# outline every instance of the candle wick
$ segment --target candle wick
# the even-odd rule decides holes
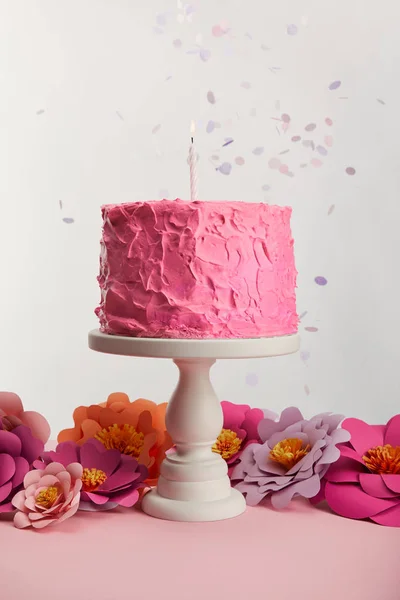
[[[193,145],[194,141],[194,139],[192,136],[191,138],[191,142]]]

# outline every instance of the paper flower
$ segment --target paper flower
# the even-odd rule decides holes
[[[350,433],[351,438],[349,443],[339,445],[340,458],[327,472],[324,479],[324,486],[319,496],[314,499],[315,503],[325,499],[332,510],[342,516],[354,519],[368,519],[382,525],[400,527],[400,414],[390,419],[386,425],[369,425],[363,421],[355,418],[346,419],[341,426]]]
[[[96,438],[103,444],[106,449],[116,449],[121,453],[131,456],[149,469],[148,485],[155,485],[159,475],[159,469],[167,450],[172,447],[172,441],[166,430],[165,421],[166,403],[158,405],[149,400],[139,399],[131,402],[126,394],[120,393],[114,393],[109,396],[106,403],[101,405],[81,406],[74,411],[73,416],[75,427],[61,431],[58,437],[58,442],[74,441],[80,445],[90,438]]]
[[[219,453],[228,464],[228,473],[231,473],[241,454],[248,444],[255,441],[261,441],[257,431],[257,427],[260,421],[266,416],[274,419],[276,415],[269,411],[265,411],[245,405],[239,405],[226,401],[222,401],[221,406],[223,413],[223,427],[212,449],[214,453]]]
[[[131,507],[136,503],[139,497],[139,489],[144,487],[144,482],[149,472],[146,467],[138,464],[137,460],[130,456],[122,454],[116,450],[106,450],[100,441],[91,438],[81,446],[71,441],[60,443],[55,450],[43,453],[42,460],[47,464],[54,462],[59,463],[66,467],[71,463],[78,463],[83,467],[82,480],[82,488],[80,494],[80,508],[87,510],[105,510],[118,506]],[[39,466],[38,461],[34,466]]]
[[[44,446],[43,442],[33,436],[31,431],[28,427],[20,425],[15,427],[12,431],[8,431],[2,428],[3,426],[2,419],[0,419],[0,513],[13,511],[14,509],[11,502],[12,498],[22,485],[25,476],[31,468],[33,463],[39,456],[43,452]]]
[[[50,436],[50,427],[44,416],[34,411],[24,411],[22,402],[20,398],[17,394],[9,392],[0,392],[0,417],[3,423],[3,429],[10,431],[21,424],[29,427],[35,437],[39,439],[45,444],[48,440]]]
[[[266,418],[259,422],[258,431],[262,443],[252,443],[247,446],[240,457],[240,462],[234,469],[231,477],[233,481],[240,481],[235,487],[246,495],[246,503],[252,506],[257,505],[265,496],[270,496],[272,505],[276,508],[284,508],[295,495],[310,498],[319,493],[322,478],[331,464],[339,458],[340,454],[336,444],[347,441],[350,437],[348,431],[337,428],[342,419],[341,415],[320,414],[307,421],[296,407],[284,409],[278,421]]]
[[[14,496],[12,503],[18,512],[14,515],[14,525],[18,528],[25,528],[30,526],[40,529],[52,524],[60,523],[75,514],[79,506],[80,490],[82,486],[82,465],[73,463],[66,467],[58,463],[51,463],[43,469],[33,470],[26,474],[24,480],[24,488]]]

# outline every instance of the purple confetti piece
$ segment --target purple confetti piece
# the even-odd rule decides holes
[[[173,40],[173,46],[176,48],[180,48],[182,47],[182,43],[181,39],[178,38]]]
[[[355,175],[356,171],[353,167],[347,167],[345,171],[346,171],[347,174],[351,176]]]
[[[304,390],[307,396],[311,395],[310,394],[310,389],[308,385],[306,383],[304,386]]]
[[[325,120],[326,125],[331,126],[333,125],[333,122],[331,118],[327,117]]]
[[[74,219],[69,217],[64,217],[62,220],[63,222],[67,224],[71,224],[74,223]]]
[[[217,155],[212,155],[211,158],[212,160],[217,161],[219,160],[219,156]]]
[[[293,36],[297,34],[298,32],[298,27],[294,24],[289,24],[287,27],[287,34]]]
[[[290,115],[289,115],[285,113],[281,115],[281,120],[285,123],[289,123],[291,119]]]
[[[318,145],[316,148],[316,149],[321,155],[326,156],[328,153],[325,147],[321,145]]]
[[[200,57],[200,58],[203,62],[207,62],[209,59],[211,55],[211,54],[210,50],[203,48],[201,48],[199,53]]]
[[[316,276],[314,280],[316,284],[320,286],[324,286],[327,285],[328,282],[326,278],[322,276]]]
[[[258,377],[256,373],[248,373],[246,376],[246,384],[253,387],[254,385],[255,387],[258,383]]]
[[[232,138],[225,138],[226,140],[222,145],[222,147],[225,147],[233,143],[234,141],[234,139]]]
[[[377,102],[378,102],[383,105],[387,104],[386,103],[385,101],[379,98],[377,98]]]
[[[225,162],[221,164],[217,169],[219,172],[225,175],[229,175],[231,173],[232,167],[231,163]]]
[[[334,90],[338,89],[341,85],[341,81],[340,80],[336,80],[329,84],[329,90]]]
[[[206,128],[206,132],[208,133],[212,133],[214,131],[215,125],[214,121],[210,120],[211,121],[208,121]]]
[[[306,131],[309,132],[314,131],[316,128],[316,124],[314,123],[309,123],[305,128]]]
[[[293,136],[291,139],[292,142],[297,142],[301,140],[301,136],[300,136],[296,135],[298,136]]]
[[[161,128],[161,124],[157,124],[154,128],[153,126],[152,133],[152,134],[156,134],[160,129]]]
[[[275,158],[271,158],[268,162],[268,166],[272,169],[279,169],[280,165],[281,165],[281,161],[279,159]]]
[[[210,104],[215,104],[216,102],[215,96],[213,92],[212,91],[208,91],[207,95],[207,99]]]
[[[264,152],[264,147],[257,147],[253,149],[252,153],[257,156],[259,156],[263,154]]]
[[[300,357],[303,362],[307,362],[309,360],[310,356],[310,352],[306,350],[302,350],[301,352],[300,350]]]
[[[264,184],[262,187],[262,190],[267,192],[268,191],[271,189],[269,185],[268,184]]]
[[[329,207],[328,212],[328,216],[332,214],[335,208],[335,204],[333,204]]]
[[[242,88],[246,89],[250,89],[251,87],[251,83],[247,81],[244,81],[240,84]]]
[[[300,322],[308,313],[308,311],[304,311],[304,312],[300,314],[299,318]]]
[[[36,115],[38,115],[38,116],[44,113],[45,111],[44,109],[40,109],[36,111]]]
[[[240,166],[243,166],[245,163],[245,159],[243,157],[239,156],[235,158],[235,163]]]
[[[305,330],[308,332],[315,333],[313,332],[318,332],[318,328],[313,326],[308,326],[310,327],[305,327]]]

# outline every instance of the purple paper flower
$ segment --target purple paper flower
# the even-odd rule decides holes
[[[40,455],[44,448],[43,442],[32,435],[31,431],[27,426],[19,425],[9,432],[4,426],[0,417],[0,513],[15,511],[11,501],[14,495],[19,491],[22,486],[25,475],[30,471],[33,463]]]
[[[284,409],[278,422],[266,417],[258,424],[258,433],[262,443],[252,443],[247,446],[240,457],[240,463],[234,468],[231,479],[239,482],[234,486],[245,495],[247,504],[254,506],[267,496],[271,497],[272,505],[276,508],[285,508],[294,496],[313,497],[319,492],[322,478],[331,464],[338,460],[340,453],[335,444],[348,441],[350,436],[346,430],[337,428],[343,416],[323,413],[307,421],[296,407]]]
[[[144,481],[148,475],[148,471],[146,467],[140,464],[131,456],[122,454],[117,450],[107,450],[102,443],[95,439],[90,439],[81,446],[72,441],[62,442],[52,451],[43,453],[41,458],[43,462],[37,461],[34,466],[38,468],[43,468],[43,463],[48,464],[52,462],[60,463],[66,467],[72,463],[80,463],[83,467],[81,496],[79,509],[92,511],[112,509],[117,506],[132,507],[139,498],[139,489],[144,487]]]

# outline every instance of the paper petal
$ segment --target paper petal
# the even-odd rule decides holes
[[[331,509],[338,514],[349,518],[360,519],[371,517],[384,510],[395,506],[399,503],[391,500],[380,499],[370,496],[363,491],[356,485],[344,483],[338,484],[327,482],[325,490],[326,499]]]
[[[383,439],[379,432],[363,421],[359,419],[349,418],[342,423],[342,427],[350,432],[351,436],[350,442],[361,458],[370,449],[377,446],[383,445]]]
[[[23,411],[19,416],[22,423],[30,429],[34,437],[40,439],[45,445],[48,440],[50,436],[50,426],[44,416],[37,412],[33,411]]]
[[[23,528],[31,526],[31,522],[27,514],[19,511],[15,514],[14,519],[14,523],[15,527],[19,528]]]
[[[341,456],[337,462],[331,465],[329,469],[325,475],[326,481],[337,482],[358,482],[359,474],[365,472],[365,468],[358,462],[354,460],[347,457]]]
[[[28,462],[25,458],[21,457],[14,457],[15,467],[15,472],[12,481],[13,490],[16,488],[23,483],[25,475],[29,472],[29,466]]]
[[[391,418],[388,423],[386,429],[384,437],[384,444],[389,444],[395,447],[400,446],[400,413]]]
[[[0,454],[0,487],[7,482],[14,476],[16,469],[15,460],[8,454]]]
[[[359,476],[359,480],[362,488],[365,493],[376,498],[394,498],[398,495],[389,489],[385,484],[383,478],[379,474],[367,473],[361,473]],[[399,476],[393,475],[394,478]]]
[[[114,502],[108,502],[104,504],[100,505],[97,505],[91,502],[80,501],[79,506],[79,510],[91,512],[95,512],[99,511],[110,510],[115,508],[119,505],[118,504]]]
[[[21,441],[18,436],[16,436],[13,432],[9,432],[5,430],[0,430],[0,453],[4,453],[15,457],[20,455],[22,446]]]
[[[320,491],[320,479],[316,474],[310,478],[306,480],[296,482],[280,491],[276,492],[271,495],[271,502],[275,509],[280,509],[284,508],[287,506],[294,496],[299,495],[309,499],[314,496]]]
[[[400,502],[396,507],[389,509],[371,517],[374,522],[381,525],[395,527],[400,527]]]
[[[0,486],[0,503],[5,501],[7,497],[8,497],[12,490],[12,485],[11,481],[9,481]]]
[[[381,476],[386,486],[392,491],[398,494],[400,494],[400,475],[398,474],[382,474]]]
[[[0,410],[4,411],[5,415],[11,415],[18,416],[23,410],[23,406],[22,402],[20,398],[17,394],[10,392],[0,392]]]

